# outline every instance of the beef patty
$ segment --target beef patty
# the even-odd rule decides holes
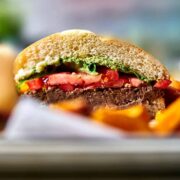
[[[53,87],[43,91],[28,92],[28,96],[29,95],[44,102],[48,104],[68,99],[78,98],[79,97],[83,97],[88,103],[90,107],[95,108],[102,105],[110,107],[115,107],[121,109],[125,108],[132,105],[139,104],[144,104],[147,108],[152,118],[158,110],[161,110],[165,108],[165,105],[163,97],[164,97],[164,91],[156,88],[154,88],[151,86],[143,86],[136,88],[132,87],[114,88],[108,88],[86,89],[76,89],[70,92],[65,92],[58,88]]]

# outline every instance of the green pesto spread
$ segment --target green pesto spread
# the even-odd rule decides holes
[[[149,79],[143,75],[140,74],[135,71],[137,70],[134,70],[127,66],[122,65],[117,62],[107,58],[94,56],[92,57],[79,58],[73,57],[69,57],[59,58],[58,60],[47,61],[45,60],[38,63],[37,63],[35,67],[34,67],[30,70],[21,69],[18,73],[16,78],[18,82],[22,82],[22,81],[37,77],[40,77],[47,74],[51,74],[53,72],[48,72],[48,70],[46,70],[48,66],[60,67],[63,65],[68,63],[69,64],[76,70],[80,71],[81,72],[85,72],[89,74],[93,74],[95,75],[99,73],[95,70],[97,70],[97,66],[105,66],[111,69],[120,71],[121,72],[129,74],[133,74],[138,78],[144,81],[149,82],[153,80]]]

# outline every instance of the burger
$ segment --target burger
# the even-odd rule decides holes
[[[152,118],[158,110],[164,109],[166,105],[164,97],[166,88],[171,84],[170,76],[166,68],[157,60],[152,56],[143,50],[131,44],[117,39],[107,38],[85,30],[69,30],[51,35],[34,43],[21,52],[17,57],[14,65],[15,81],[19,94],[33,97],[47,104],[57,102],[68,99],[73,99],[79,97],[84,98],[88,103],[90,107],[94,109],[100,106],[105,106],[111,108],[123,109],[136,104],[143,104],[147,109]]]

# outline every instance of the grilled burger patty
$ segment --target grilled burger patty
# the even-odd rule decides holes
[[[134,87],[109,88],[84,89],[76,89],[70,92],[66,92],[57,87],[52,87],[48,89],[43,91],[41,90],[28,92],[27,94],[48,104],[68,99],[73,99],[79,97],[83,97],[88,103],[92,108],[96,108],[101,105],[106,106],[115,107],[121,109],[125,108],[132,105],[139,104],[144,104],[147,108],[152,118],[158,110],[161,110],[165,108],[165,105],[163,100],[164,94],[164,90],[158,89],[151,86],[141,86],[136,88]]]

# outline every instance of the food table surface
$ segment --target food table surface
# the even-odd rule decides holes
[[[114,179],[121,177],[131,179],[137,179],[147,177],[151,178],[158,177],[179,179],[180,175],[180,139],[176,138],[161,139],[149,138],[144,139],[142,138],[128,138],[117,140],[89,139],[81,139],[48,140],[14,141],[0,140],[0,171],[1,177],[8,178],[19,178],[28,177],[33,179],[34,177],[52,179],[58,177],[69,179],[83,179],[89,177],[99,179],[101,178],[106,179]]]

